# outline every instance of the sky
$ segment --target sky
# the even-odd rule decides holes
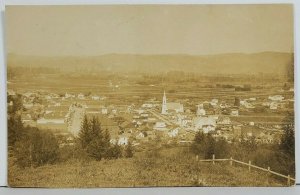
[[[65,55],[72,56],[91,56],[115,53],[138,54],[179,54],[200,55],[226,53],[253,53],[266,51],[293,52],[294,48],[293,11],[292,5],[269,4],[271,5],[128,5],[52,6],[7,6],[5,14],[6,30],[6,48],[8,53],[42,56],[61,56]]]

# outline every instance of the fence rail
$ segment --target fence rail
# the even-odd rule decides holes
[[[266,168],[260,167],[252,164],[250,160],[247,164],[247,162],[245,162],[233,159],[232,157],[229,159],[215,159],[215,155],[212,156],[212,159],[200,159],[199,160],[198,155],[196,155],[196,161],[203,162],[213,162],[211,163],[215,164],[215,162],[229,161],[231,166],[232,164],[233,166],[233,162],[243,165],[248,166],[248,170],[251,171],[251,168],[254,168],[262,171],[269,172],[267,173],[271,174],[287,179],[287,185],[291,185],[291,181],[295,181],[296,180],[289,175],[287,175],[287,176],[271,170],[269,166],[266,170]]]

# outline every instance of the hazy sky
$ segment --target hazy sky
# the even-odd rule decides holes
[[[12,6],[6,7],[6,36],[8,52],[17,54],[38,55],[98,55],[110,53],[166,54],[208,54],[238,52],[251,53],[265,51],[276,51],[289,52],[293,51],[293,7],[288,5],[173,5],[111,6]]]

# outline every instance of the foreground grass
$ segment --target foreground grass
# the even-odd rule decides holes
[[[206,162],[197,162],[188,156],[168,153],[170,154],[162,156],[160,154],[142,155],[129,159],[122,159],[82,162],[74,160],[58,164],[42,166],[37,168],[27,168],[23,169],[13,166],[9,166],[9,185],[12,187],[70,187],[74,188],[81,187],[140,187],[163,186],[284,186],[286,183],[268,175],[266,173],[253,170],[250,173],[247,168],[235,165],[231,167],[228,163],[218,163],[214,164]]]

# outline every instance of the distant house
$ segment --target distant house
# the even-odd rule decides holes
[[[256,107],[252,104],[246,101],[244,101],[243,106],[248,109],[252,109]]]
[[[212,99],[210,103],[212,106],[217,106],[218,102],[218,99]]]
[[[281,95],[276,95],[272,96],[270,96],[267,98],[273,101],[281,101],[285,98]]]
[[[202,107],[204,106],[198,105],[197,108],[198,106],[197,110],[197,114],[196,112],[197,116],[202,116],[206,115],[206,112],[204,108]]]
[[[230,115],[233,116],[239,116],[239,110],[237,109],[232,109]]]
[[[112,109],[112,114],[117,114],[117,109]]]
[[[160,122],[156,122],[153,128],[153,129],[158,130],[167,130],[165,122],[164,122],[158,121]]]
[[[208,133],[210,131],[214,131],[216,127],[216,119],[213,117],[210,116],[206,117],[195,117],[193,120],[194,129],[197,131],[201,129],[205,132],[203,133]]]
[[[223,125],[227,125],[231,124],[231,121],[229,117],[221,116],[220,116],[217,121],[217,124]]]
[[[10,89],[8,89],[7,92],[9,96],[15,96],[16,94],[16,92]]]
[[[272,110],[276,110],[278,107],[278,103],[276,102],[271,102],[270,105],[270,109]]]
[[[95,100],[100,100],[100,97],[95,95],[94,95],[90,97],[92,98],[90,99]]]
[[[153,104],[149,103],[144,103],[142,106],[142,108],[153,108],[155,106]]]
[[[145,134],[143,132],[139,132],[137,136],[136,137],[137,139],[141,139],[145,137]]]
[[[115,138],[111,138],[113,139],[110,139],[110,143],[114,145],[117,144],[117,140]]]
[[[173,129],[168,132],[168,136],[171,137],[176,137],[177,136],[179,132],[179,128],[174,128],[176,129]]]
[[[101,113],[104,114],[108,114],[108,109],[103,107],[102,109],[101,107]]]
[[[23,104],[24,108],[29,109],[33,107],[33,103],[25,103]]]
[[[128,137],[124,136],[120,136],[122,137],[119,137],[118,141],[118,145],[127,145],[128,143]]]
[[[184,109],[183,104],[175,102],[169,102],[171,103],[167,103],[167,110],[170,111],[175,111],[176,113],[180,113],[184,112]]]
[[[80,95],[79,93],[77,97],[79,98],[77,99],[85,99],[85,98],[84,94],[80,93]]]

